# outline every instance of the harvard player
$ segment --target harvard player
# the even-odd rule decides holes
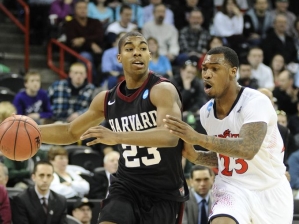
[[[50,144],[69,144],[77,141],[81,136],[81,140],[95,138],[87,144],[103,143],[107,145],[114,145],[119,144],[120,156],[117,174],[110,176],[110,184],[108,197],[103,202],[103,207],[100,214],[99,223],[104,224],[116,223],[121,224],[145,224],[149,223],[162,224],[172,224],[176,223],[181,204],[188,199],[188,189],[183,174],[181,162],[182,157],[183,141],[169,133],[168,129],[164,127],[163,119],[168,113],[181,120],[181,99],[175,86],[165,79],[157,76],[148,70],[148,65],[151,58],[147,43],[142,34],[135,32],[129,32],[120,39],[118,47],[119,53],[117,57],[119,62],[123,65],[125,80],[111,90],[99,93],[94,99],[86,112],[68,124],[54,124],[40,126],[43,142]],[[99,125],[105,118],[112,130]]]
[[[212,99],[203,106],[200,111],[201,122],[208,135],[199,134],[187,124],[172,116],[166,116],[165,125],[173,135],[182,138],[185,142],[185,149],[183,153],[191,162],[207,166],[218,167],[218,172],[213,189],[213,201],[212,209],[209,219],[212,224],[285,224],[291,224],[293,215],[293,201],[290,185],[285,175],[285,167],[283,163],[284,149],[283,143],[277,127],[277,116],[269,99],[258,91],[238,85],[236,78],[238,63],[238,57],[232,49],[225,47],[217,47],[208,52],[202,65],[202,76],[205,85],[204,89],[207,95]],[[193,145],[199,145],[206,148],[208,152],[194,150]]]

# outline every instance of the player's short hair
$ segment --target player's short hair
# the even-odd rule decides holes
[[[223,54],[225,59],[231,66],[232,67],[237,67],[238,69],[239,64],[239,60],[237,55],[235,51],[232,49],[228,47],[222,46],[214,48],[213,48],[208,51],[207,54],[208,55],[219,54]]]
[[[48,157],[49,161],[53,161],[57,155],[59,155],[68,156],[68,152],[67,151],[64,147],[60,146],[53,146],[49,149],[48,153]]]
[[[122,14],[122,13],[125,9],[132,10],[131,6],[127,4],[122,4],[122,6],[120,8],[120,14]]]
[[[193,178],[193,174],[195,171],[204,170],[208,170],[211,177],[213,176],[213,171],[208,167],[199,165],[195,165],[191,168],[190,172],[190,176],[191,180]]]
[[[41,77],[40,73],[37,71],[30,71],[26,73],[24,77],[24,82],[26,83],[29,79],[31,76],[37,76]]]
[[[54,172],[54,168],[52,164],[48,161],[44,161],[42,160],[37,162],[36,162],[33,169],[32,173],[35,174],[37,170],[38,165],[48,165],[52,167],[53,172]]]
[[[124,43],[125,39],[128,37],[135,36],[139,36],[144,38],[145,40],[144,36],[139,32],[137,31],[132,31],[127,33],[123,36],[122,36],[118,43],[118,50],[119,54],[121,52],[121,48]]]

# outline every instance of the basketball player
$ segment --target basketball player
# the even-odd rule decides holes
[[[208,52],[202,65],[202,76],[204,83],[204,89],[207,95],[212,98],[200,110],[201,122],[208,135],[198,134],[192,127],[173,116],[166,116],[165,125],[173,135],[182,138],[185,142],[184,156],[192,162],[206,166],[218,167],[219,171],[213,187],[213,204],[209,219],[212,224],[233,224],[237,223],[244,224],[256,224],[275,223],[292,224],[293,202],[291,188],[285,175],[285,167],[283,163],[284,149],[283,142],[277,127],[277,116],[269,99],[258,91],[238,85],[236,78],[236,74],[239,62],[236,54],[232,49],[225,47],[217,47]],[[193,145],[199,145],[206,148],[208,152],[194,150]]]
[[[86,145],[101,143],[108,145],[119,144],[120,156],[117,174],[110,176],[110,186],[108,196],[103,202],[103,207],[100,214],[99,223],[103,224],[120,223],[140,224],[145,223],[163,223],[172,224],[176,223],[181,203],[188,199],[188,190],[186,186],[181,163],[183,143],[178,137],[174,136],[164,126],[163,119],[168,113],[180,120],[181,116],[181,100],[177,89],[167,80],[157,76],[148,70],[148,65],[151,57],[145,38],[139,32],[129,32],[120,39],[118,46],[118,60],[123,66],[125,80],[109,91],[100,92],[94,99],[86,112],[68,124],[53,124],[40,126],[43,142],[50,144],[69,144],[77,141],[81,136],[81,140],[95,138]],[[111,130],[99,125],[105,119],[110,124]]]

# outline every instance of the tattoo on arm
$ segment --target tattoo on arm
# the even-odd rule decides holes
[[[252,123],[244,124],[242,127],[238,138],[228,137],[230,138],[223,138],[211,136],[205,136],[200,144],[202,146],[211,151],[226,155],[227,156],[248,159],[252,158],[259,150],[264,139],[267,131],[267,124],[263,122],[254,122]]]
[[[214,152],[210,152],[198,151],[197,153],[197,157],[193,163],[203,165],[203,166],[218,167],[218,161],[217,154]]]

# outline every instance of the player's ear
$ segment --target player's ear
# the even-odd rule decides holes
[[[231,71],[230,74],[231,78],[234,79],[236,78],[237,72],[237,67],[233,67],[229,70]]]
[[[120,54],[118,54],[117,57],[118,62],[121,63],[122,63]]]

